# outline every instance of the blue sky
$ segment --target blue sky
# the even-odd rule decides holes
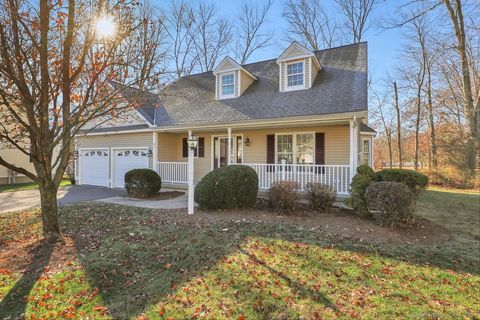
[[[393,71],[402,41],[402,30],[398,29],[384,30],[375,26],[375,22],[379,19],[391,17],[395,14],[395,8],[399,5],[400,1],[384,1],[379,5],[371,18],[373,23],[371,27],[367,32],[364,40],[368,41],[369,57],[369,71],[375,81],[381,81],[387,72]],[[249,62],[276,58],[288,44],[284,39],[284,34],[287,24],[282,15],[284,0],[273,0],[273,6],[269,14],[267,23],[265,30],[274,31],[274,40],[271,46],[258,51],[249,59]],[[210,0],[210,2],[215,4],[222,16],[233,18],[240,8],[242,2],[229,0]],[[323,0],[322,2],[326,9],[333,14],[338,11],[333,0]],[[171,3],[170,1],[158,0],[152,0],[153,4],[161,8],[167,8]],[[196,0],[186,0],[186,2],[194,5]],[[253,1],[263,1],[261,0],[250,0]]]

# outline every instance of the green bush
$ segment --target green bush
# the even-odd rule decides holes
[[[357,168],[357,173],[352,179],[349,190],[350,196],[346,201],[347,205],[351,206],[358,213],[363,215],[367,214],[368,216],[368,211],[365,199],[365,192],[367,188],[371,183],[376,181],[376,176],[374,171],[367,165],[362,165]]]
[[[327,211],[331,209],[336,199],[336,193],[335,189],[329,186],[318,183],[308,183],[306,187],[307,187],[307,197],[311,205],[314,210],[323,211]]]
[[[398,224],[412,221],[414,213],[416,201],[416,196],[408,186],[403,183],[397,182],[375,182],[370,184],[365,193],[365,197],[368,209],[376,221],[382,225],[396,226]]]
[[[151,196],[157,193],[161,188],[162,183],[161,178],[155,171],[148,169],[135,169],[128,171],[125,175],[125,187],[128,194],[135,197],[140,198],[146,198]]]
[[[268,196],[271,203],[274,209],[278,212],[288,214],[293,214],[299,207],[300,195],[298,191],[298,184],[293,181],[277,181],[279,182],[274,182],[268,192]]]
[[[414,193],[418,195],[419,191],[425,189],[428,185],[429,180],[427,176],[421,173],[412,170],[400,169],[385,169],[378,172],[377,175],[377,181],[395,182],[399,182],[404,184],[410,188]]]
[[[214,210],[223,209],[249,208],[254,207],[258,192],[258,177],[256,172],[251,167],[240,165],[229,165],[214,170],[205,175],[195,188],[195,201],[199,204],[201,208]]]

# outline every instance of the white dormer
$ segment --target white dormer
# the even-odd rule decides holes
[[[314,53],[298,43],[294,41],[280,56],[276,61],[279,66],[279,89],[281,92],[298,90],[310,89],[318,73],[322,68],[317,58]]]
[[[213,72],[216,78],[215,85],[216,83],[215,94],[216,99],[227,99],[239,97],[257,78],[231,58],[227,56],[220,63]]]

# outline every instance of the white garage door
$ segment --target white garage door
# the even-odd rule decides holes
[[[108,149],[90,149],[88,150],[82,150],[79,152],[80,160],[80,178],[81,184],[104,186],[107,187],[109,186],[109,153]]]
[[[144,168],[148,168],[148,149],[129,149],[116,149],[113,151],[114,159],[114,175],[113,173],[114,181],[114,187],[120,188],[124,188],[124,179],[125,173],[133,169]]]

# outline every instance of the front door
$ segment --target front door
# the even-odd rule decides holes
[[[227,165],[228,161],[228,137],[214,137],[214,169]],[[231,163],[242,163],[242,155],[243,151],[242,149],[243,145],[241,136],[232,136],[231,159]]]

